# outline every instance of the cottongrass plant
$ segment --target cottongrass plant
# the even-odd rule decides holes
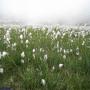
[[[2,25],[0,27],[0,88],[5,87],[9,87],[13,90],[90,90],[90,33],[90,29],[86,26],[62,26],[58,25],[50,26],[49,25],[43,26],[22,26],[16,25],[12,26]]]

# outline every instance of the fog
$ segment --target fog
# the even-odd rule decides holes
[[[85,22],[83,23],[88,23],[90,19],[90,8],[89,3],[90,5],[90,0],[0,0],[0,22],[22,22],[30,24],[48,23],[53,24],[51,23],[55,24],[57,23],[66,24],[74,24],[81,23]]]

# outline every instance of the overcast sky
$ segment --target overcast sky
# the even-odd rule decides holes
[[[88,22],[90,19],[90,0],[0,0],[0,20],[3,21],[23,21],[34,24],[37,23],[57,23],[62,22],[66,24],[67,23],[77,23],[83,21]]]

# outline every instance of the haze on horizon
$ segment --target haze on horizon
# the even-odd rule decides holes
[[[53,23],[57,24],[55,23],[71,24],[75,24],[83,22],[88,23],[86,22],[90,22],[89,19],[90,21],[90,8],[89,3],[90,5],[90,0],[0,0],[0,22],[8,22],[13,21],[22,22],[22,21],[26,23],[34,24],[43,23]]]

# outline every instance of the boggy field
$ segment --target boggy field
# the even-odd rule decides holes
[[[90,90],[90,33],[89,29],[84,26],[74,27],[67,27],[55,26],[50,27],[44,26],[40,27],[28,26],[22,27],[24,26],[2,26],[1,24],[0,29],[0,88],[5,87],[9,87],[13,89],[11,90]]]

